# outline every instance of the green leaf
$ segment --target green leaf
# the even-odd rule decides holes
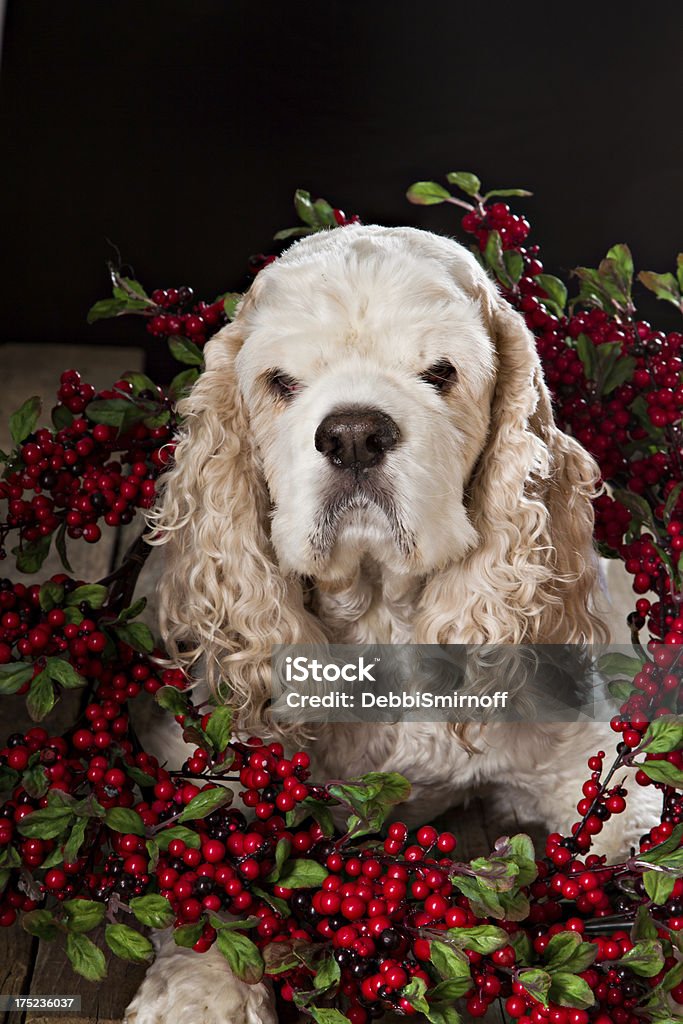
[[[46,869],[62,864],[65,858],[60,847],[56,846],[54,850],[48,855],[41,865],[41,869],[47,870]]]
[[[286,863],[283,868],[278,879],[278,885],[289,889],[306,888],[311,888],[320,886],[329,873],[323,865],[310,859],[300,858]]]
[[[519,971],[518,980],[532,997],[543,1005],[547,1007],[548,999],[548,995],[551,984],[551,975],[544,971],[536,968]]]
[[[604,675],[608,677],[617,676],[627,676],[631,681],[642,668],[644,663],[642,659],[629,656],[619,653],[612,653],[599,658],[597,665],[599,671]]]
[[[137,396],[139,394],[146,391],[152,393],[155,401],[160,397],[156,384],[146,375],[138,371],[128,371],[122,375],[121,379],[129,382],[132,386],[132,393]]]
[[[657,782],[663,782],[678,789],[683,788],[683,772],[667,761],[653,761],[655,760],[637,764],[638,768],[642,770],[648,777]]]
[[[552,974],[561,969],[568,973],[581,973],[593,963],[598,951],[597,946],[589,942],[584,942],[579,934],[570,931],[559,933],[552,937],[543,954],[548,971]]]
[[[506,270],[512,282],[516,284],[522,276],[524,271],[524,260],[520,253],[513,249],[503,250],[503,258]]]
[[[73,413],[64,405],[60,402],[51,409],[51,419],[55,430],[59,431],[70,426],[75,418]]]
[[[139,922],[144,925],[155,928],[164,928],[170,926],[175,918],[174,911],[166,898],[157,894],[150,895],[134,898],[129,901],[130,908]]]
[[[175,715],[186,715],[189,709],[189,703],[187,695],[173,686],[163,686],[156,692],[155,697],[156,701],[161,707]]]
[[[638,279],[646,288],[654,293],[658,299],[668,301],[679,308],[681,301],[681,287],[675,276],[670,273],[658,274],[653,272],[643,271],[638,274]]]
[[[291,238],[300,237],[316,233],[317,229],[312,227],[300,226],[281,230],[275,233],[273,237],[274,240],[287,240]]]
[[[637,910],[635,920],[631,930],[631,939],[634,943],[639,939],[657,939],[657,927],[651,917],[648,909],[645,905],[641,905]]]
[[[39,539],[34,542],[28,543],[15,547],[12,552],[16,557],[16,566],[19,571],[24,573],[31,574],[38,572],[46,558],[49,552],[51,541],[51,534]]]
[[[329,807],[321,801],[309,796],[296,805],[292,810],[286,813],[286,824],[288,828],[294,828],[308,817],[314,818],[322,828],[324,835],[328,838],[334,834],[334,821]]]
[[[507,271],[503,257],[503,249],[500,233],[496,230],[491,230],[488,236],[484,252],[484,257],[488,266],[492,269],[500,282],[507,288],[511,288],[513,283]]]
[[[51,941],[55,939],[59,933],[59,929],[52,912],[45,909],[39,909],[22,914],[21,919],[21,924],[25,931],[34,936],[42,940]]]
[[[33,396],[25,401],[9,418],[10,433],[16,446],[21,443],[34,432],[37,426],[42,407],[40,396]]]
[[[169,843],[175,839],[180,839],[188,846],[194,849],[199,849],[201,844],[200,836],[194,831],[183,826],[174,826],[156,834],[156,839],[159,845],[160,850],[164,851],[168,849]]]
[[[105,820],[105,824],[113,830],[125,834],[132,834],[140,836],[145,836],[145,827],[139,814],[135,811],[129,808],[119,807],[113,807],[106,811]]]
[[[459,188],[471,197],[477,196],[481,187],[481,181],[477,176],[469,172],[458,171],[456,172],[449,172],[446,176],[448,182]]]
[[[301,966],[302,959],[299,953],[305,947],[310,950],[312,945],[301,940],[286,940],[282,942],[270,943],[262,950],[264,959],[265,971],[268,975],[275,975]]]
[[[106,975],[106,964],[103,952],[85,935],[71,932],[67,935],[66,952],[74,970],[90,981],[102,981]]]
[[[283,899],[252,885],[251,888],[252,893],[266,902],[279,915],[284,918],[291,916],[291,912],[286,901]]]
[[[201,351],[195,343],[186,338],[179,336],[171,336],[168,340],[168,347],[174,359],[179,362],[190,366],[203,367],[204,363],[204,359]]]
[[[46,793],[49,786],[49,781],[44,767],[39,764],[35,764],[24,772],[22,778],[22,785],[27,794],[35,799],[41,797]]]
[[[643,875],[643,882],[647,894],[654,903],[660,905],[664,904],[668,900],[672,893],[676,882],[675,876],[658,871],[646,871]]]
[[[119,398],[111,399],[97,399],[87,405],[85,412],[87,417],[93,422],[116,427],[119,433],[125,433],[137,423],[141,422],[149,413],[148,409],[139,406],[129,399]]]
[[[233,714],[231,708],[227,706],[221,706],[212,711],[204,732],[211,742],[217,755],[224,753],[231,738]]]
[[[451,1000],[459,998],[463,995],[463,978],[454,978],[441,981],[429,990],[430,1000],[430,1004],[439,1000]],[[470,989],[475,985],[470,974]],[[465,993],[469,990],[465,988]]]
[[[59,528],[55,536],[55,546],[61,562],[67,572],[72,573],[73,571],[68,559],[66,549],[66,522],[63,522]]]
[[[85,837],[88,823],[88,818],[81,818],[76,822],[71,830],[69,837],[64,846],[64,860],[68,863],[73,863],[76,859]]]
[[[10,868],[21,867],[22,861],[17,849],[13,846],[5,846],[4,850],[0,851],[0,867],[4,869]]]
[[[458,947],[483,954],[488,954],[508,944],[509,936],[502,928],[490,925],[480,925],[467,928],[450,928],[446,933],[448,937],[453,940]]]
[[[663,842],[658,844],[647,852],[638,854],[638,861],[660,865],[665,862],[668,855],[678,850],[683,838],[683,823],[676,826],[669,837]]]
[[[201,792],[186,805],[176,821],[180,823],[204,818],[220,807],[229,804],[233,798],[233,794],[231,790],[224,787],[215,787]]]
[[[73,689],[80,688],[86,685],[87,680],[75,670],[69,662],[62,658],[56,657],[46,659],[46,672],[50,679],[58,683],[67,689]]]
[[[319,198],[313,203],[317,224],[324,227],[336,227],[337,223],[333,207],[326,200]]]
[[[567,299],[567,288],[561,280],[553,275],[540,273],[533,278],[546,293],[549,299],[563,312],[565,308]]]
[[[649,939],[639,940],[621,959],[612,962],[616,965],[623,965],[639,976],[651,978],[658,974],[664,965],[664,956],[660,941]]]
[[[88,312],[86,320],[89,325],[101,319],[106,319],[118,316],[130,310],[130,306],[133,305],[134,300],[126,300],[119,298],[108,299],[100,300],[92,305]],[[141,309],[146,308],[146,303],[140,302],[137,307]]]
[[[528,835],[521,833],[511,837],[509,841],[513,859],[519,869],[515,884],[520,887],[525,887],[531,884],[536,878],[538,874],[533,843]]]
[[[630,292],[634,270],[633,258],[629,246],[623,243],[617,243],[608,250],[607,256],[607,260],[611,261],[616,269],[617,279],[620,285],[626,292]]]
[[[652,509],[644,498],[630,491],[621,489],[613,489],[613,498],[629,510],[639,523],[644,523],[653,528],[657,532],[653,517]]]
[[[294,197],[294,204],[296,212],[299,217],[304,223],[310,227],[317,227],[318,223],[311,197],[309,192],[301,189],[296,189]]]
[[[126,277],[120,276],[119,274],[118,278],[122,283],[126,285],[128,289],[136,294],[143,299],[148,299],[147,293],[141,283],[136,280]],[[122,290],[115,287],[113,291]],[[123,290],[127,297],[131,296]]]
[[[534,957],[534,953],[531,941],[526,933],[521,930],[509,935],[509,943],[515,951],[516,957],[516,964],[519,966],[525,966],[529,965]]]
[[[533,193],[527,190],[518,188],[491,189],[483,195],[484,202],[485,201],[492,197],[529,197],[533,195]]]
[[[105,941],[114,954],[122,959],[138,963],[143,963],[152,960],[154,956],[152,943],[138,931],[128,926],[121,924],[108,924],[105,930]]]
[[[72,899],[64,902],[63,906],[67,916],[66,924],[70,932],[83,933],[91,930],[100,924],[104,919],[106,908],[104,903],[83,899]]]
[[[670,521],[675,508],[682,491],[683,491],[683,480],[682,482],[677,483],[668,496],[664,508],[663,517],[664,523],[668,525]]]
[[[64,596],[64,585],[56,583],[52,581],[48,581],[41,586],[39,594],[39,600],[40,606],[43,611],[48,612],[57,606],[61,606]]]
[[[406,197],[412,204],[425,206],[439,204],[452,198],[451,193],[438,183],[426,181],[419,181],[410,186],[406,193]]]
[[[497,894],[477,878],[468,878],[453,874],[450,881],[469,899],[473,912],[480,917],[493,917],[501,921],[507,916],[501,900],[502,894]]]
[[[243,297],[242,293],[233,292],[224,294],[223,299],[224,311],[229,321],[234,320],[238,306]]]
[[[126,774],[137,784],[142,787],[150,787],[155,785],[155,778],[133,765],[127,765],[126,763],[125,768]]]
[[[560,1005],[573,1008],[584,1009],[593,1005],[595,1001],[592,990],[584,980],[571,973],[558,972],[553,975],[549,993],[550,1000]]]
[[[32,678],[34,669],[33,664],[21,661],[0,665],[0,695],[6,695],[15,693],[27,682]]]
[[[173,936],[175,944],[184,948],[192,948],[202,935],[204,925],[201,920],[193,924],[184,925],[174,929]]]
[[[427,1019],[433,1024],[461,1024],[461,1018],[457,1011],[451,1003],[445,1000],[437,1003],[432,1001],[429,1002],[429,1008],[426,1014]]]
[[[26,698],[26,703],[28,712],[33,721],[41,721],[47,716],[54,706],[56,701],[53,685],[47,670],[43,670],[33,680]]]
[[[257,947],[250,939],[239,932],[223,929],[218,932],[216,943],[221,953],[225,958],[234,974],[241,980],[253,985],[262,979],[264,971],[264,964],[263,959]]]
[[[340,979],[340,968],[333,956],[328,955],[321,963],[316,972],[314,979],[314,988],[319,991],[324,991],[337,984]]]
[[[596,370],[597,366],[596,355],[596,348],[592,340],[588,335],[581,333],[576,340],[576,350],[583,367],[586,379],[593,381],[596,379]]]
[[[276,882],[280,877],[282,869],[289,856],[291,849],[291,843],[288,839],[285,838],[278,840],[275,851],[275,865],[267,877],[267,882]]]
[[[349,1018],[340,1011],[333,1008],[322,1008],[315,1006],[309,1006],[309,1012],[317,1024],[347,1024]]]
[[[642,739],[642,745],[647,749],[647,753],[668,753],[680,749],[683,745],[683,716],[665,716],[652,721]]]
[[[631,357],[620,357],[611,367],[605,375],[602,385],[602,394],[605,395],[610,393],[618,387],[630,380],[636,367],[636,360]]]
[[[155,648],[154,638],[148,626],[143,623],[137,622],[128,624],[115,626],[114,630],[119,639],[138,652],[151,654]]]
[[[430,945],[430,959],[437,971],[443,979],[451,983],[451,998],[458,998],[465,994],[473,986],[469,961],[463,954],[458,954],[448,945],[435,939]]]
[[[429,1005],[425,997],[426,989],[426,982],[421,978],[413,977],[408,985],[404,986],[400,993],[417,1011],[426,1014],[429,1012]]]
[[[108,594],[108,590],[106,586],[99,584],[87,584],[76,588],[69,594],[66,600],[66,606],[78,606],[85,601],[92,609],[100,609],[104,604]]]
[[[187,394],[198,379],[200,374],[196,368],[192,367],[182,371],[174,377],[169,386],[169,395],[174,402],[177,402]]]

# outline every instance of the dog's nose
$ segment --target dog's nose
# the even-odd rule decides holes
[[[381,462],[387,452],[397,445],[400,438],[399,428],[390,416],[377,410],[367,409],[358,409],[350,411],[329,414],[318,426],[315,436],[315,447],[335,466],[346,468],[368,468]]]

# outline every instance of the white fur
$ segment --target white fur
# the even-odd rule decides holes
[[[168,544],[168,568],[161,586],[162,628],[171,651],[189,666],[203,658],[210,686],[228,685],[246,728],[269,729],[263,710],[269,696],[269,648],[276,642],[565,643],[602,640],[606,630],[593,602],[598,572],[592,548],[592,498],[598,471],[585,450],[555,427],[533,339],[470,254],[453,241],[413,229],[356,226],[326,232],[300,241],[260,274],[234,322],[206,346],[206,371],[181,409],[187,421],[159,507],[153,515],[157,543]],[[399,816],[411,824],[427,821],[486,783],[505,782],[507,797],[553,828],[569,828],[590,753],[614,747],[608,725],[491,725],[462,732],[436,722],[395,726],[328,726],[310,748],[318,778],[356,775],[369,770],[401,771],[414,787]],[[376,409],[392,417],[400,429],[400,443],[384,458],[383,479],[408,546],[402,549],[383,509],[371,503],[342,515],[332,541],[321,549],[312,542],[321,508],[336,485],[336,471],[314,445],[315,430],[326,415],[351,406]],[[128,1023],[272,1020],[262,992],[251,1003],[223,965],[217,987],[215,961],[163,952],[129,1012]],[[607,829],[603,849],[611,855],[624,851],[651,822],[640,793],[618,825]],[[445,357],[457,367],[458,383],[441,395],[420,377],[426,369]],[[299,389],[286,401],[269,391],[267,377],[276,369],[299,382]],[[166,979],[184,1012],[158,986]]]

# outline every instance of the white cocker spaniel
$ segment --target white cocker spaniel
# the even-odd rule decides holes
[[[160,591],[162,632],[170,653],[186,666],[199,662],[210,687],[227,684],[242,723],[263,734],[269,690],[272,645],[296,643],[557,644],[602,641],[607,633],[595,603],[598,564],[592,548],[592,506],[598,473],[591,456],[555,425],[532,334],[467,249],[450,239],[412,228],[349,226],[303,238],[259,274],[235,317],[206,347],[206,369],[180,408],[185,424],[153,523],[168,560]],[[369,770],[400,771],[413,783],[411,800],[398,811],[409,824],[427,820],[463,799],[480,783],[505,782],[507,803],[555,828],[570,826],[589,754],[614,744],[608,725],[516,723],[472,726],[466,739],[443,722],[327,726],[310,746],[318,778],[357,775]],[[271,995],[265,983],[251,988],[234,979],[219,954],[198,955],[165,942],[126,1018],[130,1024],[244,1024],[275,1019]],[[632,809],[620,817],[620,836],[607,837],[602,849],[612,854],[634,841],[647,825]]]

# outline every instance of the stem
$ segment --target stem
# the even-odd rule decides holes
[[[130,605],[140,573],[145,564],[147,558],[151,552],[151,548],[146,541],[144,534],[140,534],[127,551],[119,568],[107,576],[98,581],[100,585],[107,586],[110,590],[105,606],[106,610],[118,612]]]

